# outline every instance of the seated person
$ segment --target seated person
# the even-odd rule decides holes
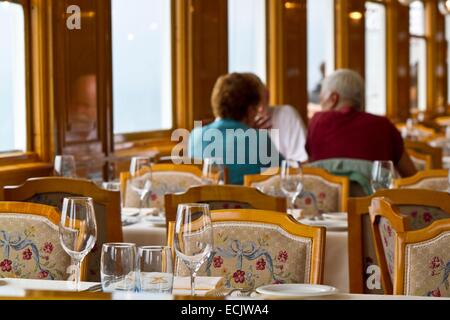
[[[391,122],[385,117],[378,116],[364,112],[365,91],[364,82],[361,76],[352,70],[338,70],[324,80],[320,98],[323,111],[316,114],[309,124],[306,147],[310,162],[335,158],[344,158],[359,159],[371,161],[382,160],[392,160],[401,176],[413,176],[416,172],[415,166],[406,152],[401,134]]]
[[[289,105],[269,106],[269,91],[259,77],[254,74],[249,73],[248,76],[253,78],[260,84],[263,98],[263,102],[258,112],[256,122],[256,126],[260,129],[273,129],[278,131],[278,137],[272,137],[272,141],[283,156],[287,159],[295,160],[300,162],[304,162],[308,160],[308,155],[305,149],[306,137],[306,127],[300,115],[296,109]]]
[[[229,184],[243,184],[243,175],[254,174],[259,174],[265,169],[272,167],[279,167],[281,162],[282,158],[270,138],[269,131],[254,129],[256,115],[263,101],[259,84],[244,74],[234,73],[219,78],[214,87],[211,100],[213,112],[217,120],[207,126],[194,128],[189,137],[189,157],[197,159],[214,158],[221,162],[228,168]]]

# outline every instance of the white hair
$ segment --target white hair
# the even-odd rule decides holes
[[[324,79],[322,86],[322,93],[327,95],[334,92],[339,93],[340,99],[349,101],[353,102],[354,106],[364,110],[365,98],[365,87],[363,78],[356,72],[352,70],[346,69],[342,69],[336,71],[329,76]]]

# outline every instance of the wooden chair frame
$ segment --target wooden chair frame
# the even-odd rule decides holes
[[[8,186],[4,187],[4,198],[8,201],[24,201],[32,197],[38,193],[65,193],[88,197],[92,198],[94,202],[103,205],[107,214],[106,224],[107,238],[107,242],[122,242],[123,238],[121,220],[120,193],[104,190],[100,188],[94,183],[88,180],[57,177],[46,177],[42,178],[32,178],[27,180],[24,184],[17,186]]]
[[[50,206],[39,204],[23,202],[18,202],[0,201],[0,215],[9,213],[18,214],[22,214],[38,216],[43,217],[50,221],[53,224],[57,226],[60,224],[61,216],[60,212],[55,208]],[[87,278],[87,266],[86,259],[84,259],[81,264],[80,275],[82,282]]]
[[[433,157],[429,154],[419,153],[412,149],[407,149],[407,152],[410,157],[410,158],[415,158],[421,160],[425,162],[425,170],[428,171],[433,169]],[[419,171],[417,172],[421,172],[417,167],[415,168]],[[414,164],[414,161],[415,160],[411,159],[413,162]]]
[[[183,193],[165,195],[165,205],[166,221],[175,221],[178,205],[185,203],[193,203],[219,201],[233,201],[247,203],[255,209],[268,210],[286,213],[287,209],[287,202],[285,198],[275,197],[269,196],[254,188],[239,186],[226,185],[224,186],[217,186],[199,186],[190,188],[187,192]]]
[[[339,184],[342,186],[340,203],[341,203],[340,211],[345,212],[347,211],[347,202],[349,194],[350,184],[348,177],[340,176],[333,175],[323,169],[319,168],[307,167],[302,167],[303,175],[318,176],[329,182]],[[281,173],[279,168],[274,169],[269,169],[265,174],[249,175],[244,176],[244,186],[251,187],[255,183],[263,182]]]
[[[406,245],[426,241],[431,239],[437,236],[444,231],[450,231],[450,219],[445,219],[436,221],[429,226],[419,230],[411,230],[408,228],[410,217],[403,216],[393,203],[390,198],[381,197],[372,199],[372,206],[370,214],[371,218],[373,235],[375,243],[375,248],[381,272],[381,279],[384,290],[387,294],[404,295],[405,262]],[[391,281],[385,256],[380,232],[378,226],[381,216],[387,219],[397,234],[395,241],[394,272],[393,281]],[[418,196],[423,200],[421,205],[439,207],[444,211],[450,213],[450,194],[442,192],[432,192],[428,192],[428,197],[425,195]],[[431,193],[435,194],[434,198]]]
[[[365,272],[364,267],[363,244],[364,238],[362,233],[363,223],[363,216],[370,216],[369,209],[373,198],[384,197],[389,198],[391,202],[397,205],[413,205],[436,206],[436,202],[444,200],[445,193],[428,190],[416,189],[393,189],[391,190],[381,190],[370,196],[359,198],[349,198],[348,203],[348,242],[349,264],[349,287],[351,293],[364,293],[364,287],[365,285],[363,276]],[[440,194],[439,200],[433,199],[437,193]]]
[[[212,223],[239,221],[237,222],[246,222],[263,223],[278,226],[290,234],[301,237],[312,238],[312,244],[311,267],[310,284],[323,284],[324,256],[325,252],[326,230],[324,227],[312,227],[301,224],[289,215],[285,213],[271,211],[247,209],[234,209],[230,210],[211,210]],[[175,226],[175,222],[171,221],[169,224],[168,237],[168,245],[172,248],[173,254],[175,254],[173,243]]]
[[[421,142],[405,140],[405,147],[408,151],[411,150],[416,151],[414,152],[423,154],[427,155],[430,155],[432,159],[432,167],[428,169],[442,169],[443,150],[440,148],[436,148],[431,146],[427,143],[425,142]]]
[[[394,187],[402,189],[403,188],[407,188],[420,182],[427,179],[438,178],[447,178],[449,173],[448,174],[448,170],[441,169],[443,170],[433,170],[421,171],[419,172],[415,175],[411,177],[400,179],[398,179],[394,180]]]

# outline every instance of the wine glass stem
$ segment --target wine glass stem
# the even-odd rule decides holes
[[[81,269],[81,260],[75,260],[74,258],[75,272],[75,288],[77,292],[80,291],[80,287]]]
[[[191,285],[191,296],[195,296],[195,273],[193,272],[192,271],[190,275]]]

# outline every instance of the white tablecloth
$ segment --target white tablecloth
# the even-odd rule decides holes
[[[324,278],[324,284],[338,288],[342,292],[349,292],[349,279],[348,256],[348,233],[345,231],[328,231],[326,239],[325,259]],[[142,222],[137,224],[123,227],[123,234],[125,242],[135,243],[137,246],[150,245],[167,245],[166,227],[154,226],[147,222]]]

